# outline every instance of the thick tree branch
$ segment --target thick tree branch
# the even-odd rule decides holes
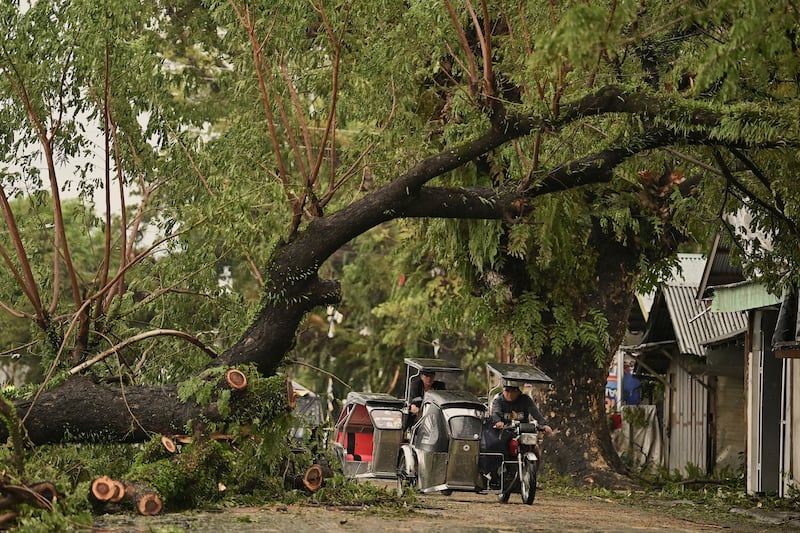
[[[470,141],[420,161],[390,183],[333,214],[312,220],[306,228],[275,250],[265,281],[262,308],[243,337],[220,358],[219,363],[233,364],[255,360],[264,374],[274,372],[291,346],[298,325],[308,311],[325,302],[337,301],[340,289],[337,282],[318,280],[317,273],[322,263],[347,242],[382,223],[401,217],[442,217],[512,219],[525,213],[530,199],[542,195],[612,180],[614,168],[627,159],[640,153],[679,142],[686,144],[702,144],[747,145],[750,141],[721,127],[722,123],[737,120],[737,109],[721,107],[713,109],[704,103],[682,101],[673,97],[659,97],[646,91],[609,86],[563,106],[557,119],[545,114],[509,114],[496,121],[494,126]],[[488,189],[451,189],[424,187],[432,180],[467,164],[512,140],[540,131],[557,131],[575,121],[586,117],[610,113],[630,114],[656,126],[636,138],[610,147],[554,169],[523,191],[492,191]],[[798,139],[776,137],[760,141],[767,146],[782,143],[798,144]],[[756,121],[760,118],[747,110],[747,120]],[[774,117],[772,109],[766,116]]]

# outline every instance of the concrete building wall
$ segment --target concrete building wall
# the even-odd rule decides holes
[[[728,376],[718,376],[717,380],[715,406],[716,417],[715,426],[716,448],[716,463],[715,467],[717,471],[726,468],[735,470],[744,465],[745,459],[744,454],[746,447],[746,403],[741,400],[745,397],[745,387],[743,376],[734,377]]]

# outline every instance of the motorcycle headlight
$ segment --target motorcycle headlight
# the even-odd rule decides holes
[[[526,445],[536,445],[538,441],[538,433],[522,433],[519,438],[520,443]]]

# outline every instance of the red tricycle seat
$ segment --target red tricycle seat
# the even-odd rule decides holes
[[[359,432],[348,432],[345,436],[344,446],[347,451],[347,461],[353,461],[372,462],[373,454],[373,433]]]

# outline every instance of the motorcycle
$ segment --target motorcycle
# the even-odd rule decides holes
[[[512,492],[520,492],[524,504],[531,505],[535,499],[540,453],[538,444],[539,440],[539,432],[544,430],[535,423],[526,423],[518,421],[513,421],[500,430],[500,442],[504,449],[500,452],[483,452],[481,461],[484,474],[489,480],[489,491],[496,492],[499,503],[507,503]]]

